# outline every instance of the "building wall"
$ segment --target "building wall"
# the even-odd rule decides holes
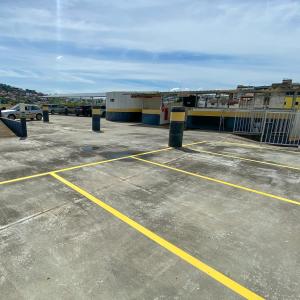
[[[137,122],[141,121],[142,115],[142,107],[143,103],[142,99],[138,98],[132,98],[130,92],[110,92],[106,94],[106,119],[112,121],[126,121],[128,122],[133,121],[137,121]]]
[[[159,96],[153,96],[155,97],[147,98],[143,98],[143,104],[142,119],[142,123],[150,125],[160,125],[161,102],[161,97]]]
[[[160,125],[160,112],[162,112],[158,109],[143,109],[142,116],[142,123],[150,125]]]
[[[265,95],[261,94],[255,94],[254,99],[255,103],[254,101],[254,108],[263,108],[264,106],[264,101]]]
[[[282,93],[274,92],[272,94],[271,92],[268,108],[275,108],[277,109],[282,108],[282,109],[284,108],[285,94],[286,93]],[[256,94],[255,97],[255,103],[254,108],[264,108],[265,106],[265,99],[266,95],[262,94]]]
[[[285,97],[285,93],[272,93],[270,99],[270,103],[269,108],[284,108]]]
[[[146,98],[142,98],[143,104],[143,109],[160,109],[161,107],[161,97],[159,96],[154,96],[156,97]]]
[[[210,130],[233,131],[234,122],[235,118],[236,112],[232,110],[214,109],[207,109],[195,108],[197,109],[188,110],[187,112],[186,127],[189,129],[199,129]]]

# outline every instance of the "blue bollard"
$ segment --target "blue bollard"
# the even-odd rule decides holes
[[[172,147],[177,148],[182,147],[183,135],[185,123],[185,107],[173,107],[171,111],[170,121],[169,140],[169,147]]]
[[[21,126],[21,136],[22,138],[26,138],[27,136],[27,131],[26,116],[24,112],[21,112],[20,120]]]
[[[49,109],[48,105],[43,105],[42,109],[43,111],[43,122],[49,122]]]
[[[92,129],[93,131],[100,132],[100,125],[101,113],[100,106],[94,106],[92,109]]]

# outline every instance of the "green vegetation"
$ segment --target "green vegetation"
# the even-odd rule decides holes
[[[35,91],[35,90],[17,88],[6,84],[1,84],[0,82],[0,103],[3,104],[14,104],[22,102],[31,103],[35,103],[40,101],[43,94]]]

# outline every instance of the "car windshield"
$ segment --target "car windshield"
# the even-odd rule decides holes
[[[19,105],[16,105],[11,108],[13,110],[19,110]]]

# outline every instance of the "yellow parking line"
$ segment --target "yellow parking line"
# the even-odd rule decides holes
[[[0,184],[1,185],[7,184],[34,178],[48,175],[52,172],[63,172],[81,168],[93,166],[106,163],[125,159],[132,158],[136,156],[139,156],[168,150],[173,149],[168,147],[166,148],[161,149],[140,153],[133,155],[123,156],[123,157],[111,159],[100,161],[89,163],[79,165],[71,167],[60,169],[55,170],[47,172],[37,174],[28,176],[21,177],[9,180],[1,181]]]
[[[206,141],[198,141],[200,142],[195,142],[183,145],[183,147],[186,147],[199,144],[206,143],[208,142]]]
[[[275,199],[285,202],[298,205],[300,206],[300,202],[283,197],[264,192],[246,187],[221,180],[214,178],[195,173],[194,173],[180,169],[163,164],[143,159],[136,157],[134,157],[134,159],[145,162],[149,164],[155,165],[161,167],[175,171],[188,175],[207,180],[214,182],[232,187],[264,196]]]
[[[263,299],[262,297],[256,294],[228,277],[220,272],[184,251],[148,229],[122,213],[89,193],[78,186],[70,182],[64,178],[53,172],[50,174],[55,178],[102,208],[106,211],[125,223],[139,232],[151,240],[188,263],[217,281],[241,296],[247,299]]]
[[[233,142],[221,141],[217,141],[212,143],[221,144],[230,144],[234,145],[247,147],[261,149],[272,150],[281,152],[285,152],[293,154],[300,154],[300,152],[298,151],[290,150],[292,151],[282,149],[278,146],[274,146],[274,148],[270,147],[266,147],[259,145],[255,145],[248,143],[241,143]]]
[[[0,185],[4,185],[5,184],[17,182],[28,179],[40,177],[44,176],[49,175],[49,172],[44,172],[46,173],[41,173],[33,175],[22,177],[17,178],[4,181],[2,181],[1,180]]]
[[[217,156],[226,157],[242,160],[247,161],[253,162],[261,164],[269,165],[278,167],[285,168],[289,169],[296,170],[300,171],[300,167],[294,167],[287,165],[279,164],[271,162],[268,162],[257,160],[246,158],[234,155],[221,153],[214,152],[203,150],[201,149],[200,151],[199,149],[195,150],[193,148],[193,150],[198,152],[205,153]]]
[[[69,167],[62,169],[54,170],[51,172],[56,172],[56,173],[69,171],[81,168],[94,166],[102,164],[111,162],[125,159],[132,158],[132,155],[127,155],[129,156],[125,156],[117,158],[111,159],[100,161],[89,163],[84,164],[75,166]]]
[[[52,172],[63,172],[72,170],[86,167],[95,166],[97,165],[111,162],[125,159],[132,158],[149,154],[165,151],[173,149],[174,148],[168,147],[160,149],[139,153],[132,155],[125,156],[118,158],[111,159],[105,160],[89,163],[79,165],[50,171],[42,173],[34,174],[35,175],[26,176],[8,180],[2,181],[1,180],[0,185],[17,182],[25,180],[48,175]],[[198,141],[200,142],[196,142],[185,145],[183,145],[183,147],[202,143],[205,143],[205,141]]]

